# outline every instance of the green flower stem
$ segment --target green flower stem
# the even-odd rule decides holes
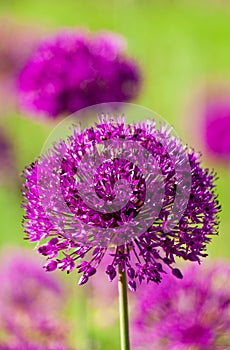
[[[120,324],[120,332],[121,346],[121,350],[130,350],[129,335],[129,328],[128,311],[128,307],[127,288],[126,277],[126,273],[125,269],[122,273],[120,266],[118,266],[118,282],[119,300],[119,304]]]

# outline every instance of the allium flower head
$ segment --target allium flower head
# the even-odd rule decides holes
[[[168,274],[157,288],[151,285],[141,291],[137,296],[134,301],[132,325],[133,341],[133,348],[137,350],[148,350],[152,349],[161,350],[226,350],[230,348],[230,289],[229,285],[230,271],[229,263],[217,262],[205,267],[191,266],[184,271],[184,278],[181,282],[176,280]]]
[[[128,101],[136,96],[139,89],[140,77],[139,71],[135,62],[123,55],[123,43],[119,37],[113,34],[105,33],[98,33],[94,35],[90,35],[82,32],[67,32],[67,31],[45,41],[41,44],[27,63],[19,76],[18,84],[19,98],[22,108],[30,112],[42,114],[53,118],[63,114],[69,114],[88,106],[104,102],[119,102]]]
[[[214,193],[214,184],[215,174],[207,169],[203,169],[200,164],[200,156],[186,147],[164,127],[157,128],[155,122],[134,123],[126,125],[124,117],[112,119],[102,116],[96,126],[82,130],[75,128],[66,141],[59,141],[44,155],[25,170],[24,201],[25,213],[24,226],[27,237],[31,242],[41,242],[37,252],[49,258],[45,268],[48,272],[58,268],[68,273],[76,268],[82,275],[78,284],[84,284],[96,271],[105,254],[109,254],[110,260],[105,272],[111,282],[116,276],[117,265],[127,270],[129,288],[136,291],[136,282],[148,281],[160,282],[164,273],[164,265],[168,266],[176,277],[182,278],[181,271],[174,266],[176,257],[199,262],[201,257],[205,257],[205,246],[210,240],[210,236],[217,233],[219,204]]]

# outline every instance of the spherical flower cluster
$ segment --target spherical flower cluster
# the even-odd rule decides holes
[[[122,271],[127,270],[129,289],[136,290],[137,282],[147,281],[160,282],[167,266],[177,278],[183,278],[180,270],[175,267],[175,258],[179,257],[186,260],[200,262],[200,257],[206,256],[205,247],[211,236],[217,234],[219,205],[214,192],[215,173],[201,167],[198,154],[184,146],[164,127],[157,129],[154,121],[126,125],[124,118],[110,119],[102,117],[95,126],[82,131],[75,128],[72,135],[65,141],[54,144],[53,148],[25,170],[24,199],[24,229],[30,242],[40,242],[38,252],[49,259],[44,269],[52,271],[58,268],[69,273],[76,268],[82,275],[78,284],[83,285],[96,271],[105,254],[109,255],[110,261],[105,270],[110,282],[116,277],[118,264]],[[110,211],[111,202],[116,202],[117,194],[126,199],[118,209]],[[105,145],[104,154],[94,153],[96,164],[95,169],[88,156],[97,148],[102,149]],[[114,149],[121,141],[126,157],[118,156]],[[183,161],[184,154],[188,157],[189,169],[183,167],[177,168]],[[188,201],[184,207],[184,212],[177,216],[184,204],[184,194],[188,194]],[[181,200],[175,204],[178,191],[182,194]],[[145,178],[142,173],[143,166],[148,171]],[[96,202],[104,202],[104,207],[97,207]],[[163,177],[163,181],[159,183],[159,177]],[[173,208],[176,216],[172,217]],[[105,207],[105,211],[99,209]]]
[[[22,250],[11,250],[6,251],[6,256],[2,256],[0,277],[1,281],[0,300],[0,322],[1,340],[0,349],[7,349],[11,350],[22,349],[32,349],[37,350],[48,349],[67,350],[65,327],[57,317],[60,317],[61,299],[63,295],[63,291],[54,276],[48,276],[40,267],[39,260]]]
[[[139,71],[135,62],[123,55],[123,47],[121,39],[112,34],[106,33],[98,33],[93,36],[82,32],[65,32],[45,41],[41,44],[22,70],[18,80],[19,101],[23,109],[33,113],[37,113],[54,118],[63,114],[69,114],[88,106],[105,102],[123,102],[135,98],[139,89],[140,77]]]
[[[230,267],[228,263],[219,262],[200,268],[196,266],[187,267],[184,273],[184,280],[178,281],[169,275],[167,275],[159,286],[155,287],[150,285],[141,291],[134,300],[132,322],[132,333],[133,348],[136,350],[148,350],[152,349],[161,350],[226,350],[230,348],[230,289],[229,285],[230,271]]]
[[[212,155],[221,159],[228,162],[230,161],[230,100],[225,97],[218,97],[209,99],[204,107],[205,144],[207,152]]]

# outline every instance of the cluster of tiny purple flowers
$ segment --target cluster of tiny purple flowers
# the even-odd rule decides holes
[[[38,48],[22,70],[18,80],[19,101],[22,108],[27,111],[44,115],[53,118],[63,114],[69,114],[91,105],[106,102],[121,102],[128,101],[136,97],[140,83],[140,74],[136,63],[123,54],[122,46],[122,41],[115,35],[108,33],[100,32],[93,36],[83,32],[69,32],[67,31],[43,42]]]
[[[229,320],[230,310],[230,290],[229,286],[230,268],[228,262],[214,262],[212,264],[200,267],[194,266],[187,267],[184,272],[184,278],[181,282],[176,280],[168,274],[157,289],[150,285],[138,292],[137,297],[133,300],[132,331],[132,345],[134,350],[148,350],[152,349],[161,350],[227,350],[230,346],[230,324]]]
[[[200,155],[196,154],[193,150],[183,146],[163,128],[157,129],[154,122],[142,123],[126,125],[124,118],[111,120],[102,117],[98,124],[83,131],[74,130],[73,134],[65,142],[61,141],[54,145],[53,149],[29,166],[24,173],[25,183],[23,192],[25,200],[23,206],[25,210],[24,227],[29,242],[41,242],[37,252],[49,259],[44,268],[48,271],[60,269],[69,273],[76,268],[82,275],[79,281],[80,285],[86,283],[90,277],[94,275],[105,254],[109,254],[111,261],[105,271],[110,281],[116,277],[118,264],[122,271],[127,270],[128,285],[132,292],[136,290],[137,282],[160,282],[167,266],[178,279],[183,277],[179,269],[174,266],[176,257],[200,263],[200,258],[206,256],[205,248],[212,235],[217,234],[219,205],[215,192],[214,182],[217,175],[200,166]],[[131,184],[130,199],[123,208],[113,213],[101,213],[89,207],[83,200],[80,195],[75,181],[78,168],[82,157],[96,145],[99,145],[106,140],[119,140],[137,142],[152,155],[160,168],[164,178],[164,194],[162,206],[158,216],[141,235],[131,237],[122,244],[116,245],[111,237],[107,245],[100,244],[100,237],[93,237],[93,241],[84,242],[80,239],[84,234],[82,223],[88,225],[88,231],[103,228],[107,229],[124,227],[124,235],[126,235],[126,222],[130,223],[138,214],[142,206],[146,194],[144,181],[139,172],[135,170],[132,159],[124,166],[123,159],[111,159],[94,174],[94,185],[99,197],[107,203],[113,199],[114,193],[114,185],[118,179],[123,179],[133,182],[135,186]],[[164,229],[170,221],[170,217],[180,179],[175,170],[175,165],[167,150],[159,140],[165,139],[175,153],[180,153],[181,149],[187,154],[190,166],[191,184],[189,199],[185,211],[168,232]],[[51,170],[53,180],[57,182],[63,198],[55,198],[52,181],[44,179]],[[155,178],[156,168],[153,161],[149,166],[149,176]],[[150,195],[154,195],[152,187],[147,189]],[[62,164],[56,162],[61,153]],[[44,178],[38,173],[42,169]],[[62,212],[63,208],[68,208],[68,212]],[[42,190],[45,195],[45,199],[41,196]],[[48,206],[44,208],[44,199]],[[146,219],[151,219],[148,212]],[[91,171],[90,165],[87,171]],[[181,190],[187,191],[186,187]]]

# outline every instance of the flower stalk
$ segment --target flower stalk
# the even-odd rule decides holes
[[[128,306],[127,288],[126,275],[126,271],[124,268],[123,272],[119,264],[118,271],[118,281],[119,301],[119,306],[120,326],[120,334],[121,346],[121,350],[130,350],[129,333],[129,327]]]

